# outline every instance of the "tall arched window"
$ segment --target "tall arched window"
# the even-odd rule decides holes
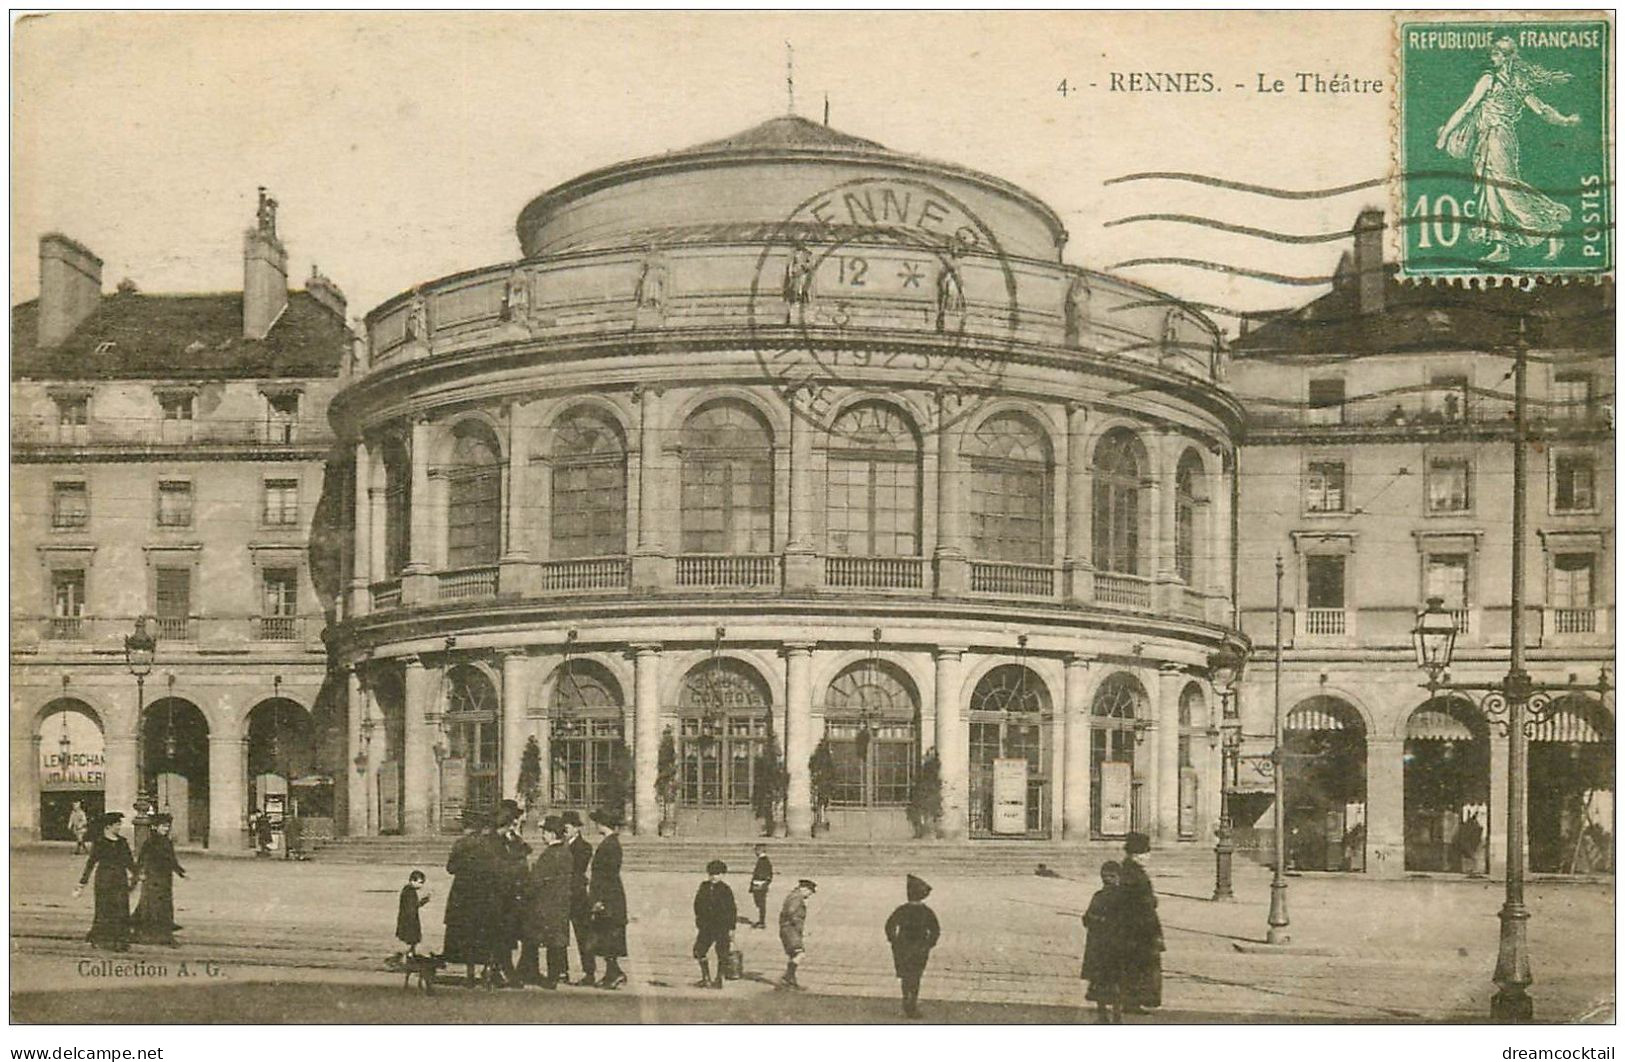
[[[684,553],[757,554],[772,552],[773,544],[773,457],[771,432],[757,414],[738,402],[721,401],[703,407],[688,418],[682,433],[681,511],[682,549]]]
[[[551,801],[554,805],[591,809],[610,805],[615,772],[621,767],[617,760],[624,746],[623,697],[620,686],[606,669],[592,661],[572,660],[559,667],[549,703]]]
[[[864,661],[847,667],[831,682],[824,701],[825,729],[835,766],[835,783],[831,804],[849,807],[903,807],[909,803],[917,757],[916,726],[919,704],[914,685],[900,669],[882,661]]]
[[[448,483],[446,565],[452,569],[496,564],[501,546],[501,474],[499,450],[483,429],[472,425],[458,430],[446,475]]]
[[[771,694],[763,678],[747,665],[730,659],[719,659],[696,666],[684,678],[679,704],[680,726],[679,744],[681,804],[688,807],[751,806],[757,762],[765,749],[770,723]]]
[[[1203,485],[1204,467],[1200,456],[1193,451],[1187,450],[1181,458],[1177,467],[1175,487],[1176,496],[1175,547],[1176,572],[1188,586],[1194,582],[1201,545],[1198,529],[1198,506],[1204,499]]]
[[[551,499],[551,558],[561,559],[624,555],[626,551],[626,447],[619,427],[599,413],[579,408],[561,416],[554,429]]]
[[[464,665],[451,668],[446,677],[447,704],[445,722],[449,740],[447,762],[460,761],[463,789],[460,793],[442,789],[442,800],[461,800],[463,807],[478,810],[492,810],[499,799],[499,777],[500,722],[499,699],[494,685],[484,672],[475,667]],[[455,768],[449,777],[456,777]]]
[[[1050,821],[1048,803],[1049,773],[1048,736],[1051,702],[1047,686],[1037,674],[1022,664],[1004,664],[991,669],[977,684],[970,700],[970,829],[976,833],[1014,833],[994,812],[994,777],[996,760],[1027,760],[1026,817],[1024,833],[1042,834]]]
[[[1178,834],[1182,838],[1196,837],[1198,829],[1199,776],[1194,759],[1196,742],[1202,733],[1206,707],[1206,701],[1201,687],[1195,682],[1187,684],[1181,693],[1178,708]]]
[[[409,560],[410,510],[410,467],[405,449],[397,439],[386,439],[381,447],[384,472],[384,573],[386,578],[397,579]]]
[[[920,443],[912,428],[894,407],[879,403],[863,403],[845,410],[830,428],[826,501],[826,529],[829,554],[863,556],[917,556],[920,542]]]
[[[969,531],[975,558],[1016,563],[1045,564],[1052,562],[1052,454],[1045,432],[1029,419],[1017,414],[1000,414],[986,419],[965,442],[971,481],[971,519]]]
[[[1140,458],[1141,446],[1132,433],[1124,429],[1110,431],[1100,442],[1095,451],[1093,467],[1093,563],[1097,570],[1127,574],[1140,574],[1139,530],[1140,526],[1140,490],[1144,470]]]
[[[1145,720],[1148,700],[1143,687],[1131,674],[1117,672],[1103,680],[1095,695],[1091,709],[1090,772],[1091,798],[1091,831],[1097,837],[1119,837],[1139,828],[1148,821],[1136,757],[1141,722]]]

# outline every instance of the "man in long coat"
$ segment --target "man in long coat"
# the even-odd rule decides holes
[[[1120,924],[1116,939],[1120,976],[1119,999],[1123,1013],[1137,1013],[1162,1005],[1161,953],[1164,949],[1163,935],[1157,910],[1157,901],[1147,869],[1150,840],[1144,833],[1130,833],[1125,841],[1125,859],[1121,862],[1118,909]]]
[[[134,860],[127,841],[118,833],[124,816],[116,811],[101,815],[100,833],[93,845],[74,895],[77,899],[94,874],[94,920],[86,939],[94,945],[116,951],[127,951],[130,932],[129,899],[135,872]]]
[[[591,817],[599,827],[602,839],[592,855],[588,893],[592,923],[590,935],[592,953],[605,961],[606,968],[598,988],[615,989],[626,983],[627,978],[618,961],[627,955],[625,928],[628,920],[626,897],[621,877],[622,851],[617,831],[624,824],[621,814],[612,808],[592,812]]]
[[[522,817],[517,802],[504,799],[498,809],[496,838],[499,855],[498,879],[495,883],[498,918],[492,943],[493,959],[504,984],[518,985],[513,965],[513,950],[519,944],[521,910],[520,895],[525,883],[527,863],[532,848],[519,836]]]
[[[518,973],[521,983],[538,984],[545,989],[554,989],[561,979],[568,980],[567,960],[570,931],[572,861],[563,839],[564,823],[558,815],[548,815],[540,826],[544,844],[525,880],[522,895],[520,926],[521,955]],[[544,977],[538,968],[538,949],[546,950],[546,973]]]
[[[174,923],[173,876],[186,877],[185,871],[179,863],[171,837],[173,817],[165,812],[153,817],[153,830],[141,851],[137,863],[137,880],[140,887],[140,898],[133,916],[135,940],[175,946],[174,931],[179,927]]]
[[[447,962],[465,964],[469,985],[475,982],[475,967],[489,965],[498,914],[495,885],[499,870],[499,848],[489,829],[490,820],[485,814],[470,811],[463,817],[467,831],[452,847],[445,869],[454,878],[447,897],[444,920],[445,935],[442,953]]]
[[[588,897],[588,874],[594,848],[583,835],[581,817],[574,811],[565,811],[562,816],[567,847],[572,863],[570,921],[583,974],[577,984],[588,987],[596,983],[596,959],[591,949],[591,903]]]

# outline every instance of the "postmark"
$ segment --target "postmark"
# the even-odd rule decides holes
[[[918,411],[920,432],[927,435],[967,419],[997,387],[1020,320],[1015,276],[995,234],[965,203],[938,185],[897,175],[847,181],[803,200],[773,231],[757,260],[751,287],[747,331],[758,362],[797,413],[823,432],[839,431],[836,419],[841,399],[851,391],[906,387],[934,392],[937,399]]]
[[[1454,20],[1399,21],[1397,39],[1399,74],[1396,138],[1402,274],[1411,277],[1603,273],[1613,269],[1613,194],[1609,142],[1611,127],[1610,25],[1606,20]]]

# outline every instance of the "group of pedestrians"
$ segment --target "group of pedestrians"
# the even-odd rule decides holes
[[[121,833],[123,813],[111,812],[101,815],[97,823],[99,831],[92,844],[74,896],[78,899],[87,883],[93,887],[94,913],[87,940],[96,947],[116,951],[127,950],[131,940],[175,946],[175,932],[181,928],[174,920],[173,879],[186,876],[170,837],[173,817],[161,812],[151,818],[151,832],[136,856]],[[130,906],[132,892],[139,890],[139,897],[133,915]]]
[[[574,812],[547,815],[540,824],[540,849],[535,849],[521,837],[522,815],[516,802],[508,800],[494,814],[471,812],[465,816],[465,833],[453,846],[445,868],[452,877],[444,914],[445,937],[440,959],[464,967],[467,983],[501,987],[535,985],[549,990],[568,983],[616,990],[628,980],[619,962],[626,957],[626,897],[621,878],[620,814],[605,810],[591,813],[601,837],[596,849],[584,836],[580,816]],[[422,939],[419,909],[429,900],[422,871],[414,871],[399,896],[396,934],[413,955]],[[573,935],[582,976],[570,982],[568,955]],[[599,959],[605,964],[602,977],[597,976]]]
[[[1085,998],[1095,1003],[1100,1023],[1120,1024],[1124,1013],[1137,1014],[1162,1005],[1161,953],[1165,950],[1156,898],[1148,872],[1149,837],[1142,833],[1130,833],[1125,842],[1125,856],[1121,862],[1109,861],[1100,866],[1102,886],[1094,895],[1082,919],[1087,933],[1081,975],[1089,984]]]

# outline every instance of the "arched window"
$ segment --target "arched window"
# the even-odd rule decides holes
[[[1098,837],[1119,837],[1140,828],[1149,821],[1136,753],[1142,724],[1146,717],[1147,696],[1142,686],[1131,674],[1119,672],[1104,678],[1096,692],[1091,709],[1090,774],[1091,796],[1091,832]]]
[[[864,661],[847,667],[830,683],[825,700],[825,731],[836,768],[832,805],[852,807],[900,807],[909,805],[917,756],[916,727],[919,703],[913,683],[896,666],[880,661]]]
[[[624,747],[624,701],[620,686],[606,669],[592,661],[572,660],[559,667],[549,702],[551,802],[555,805],[589,809],[613,805],[611,794]]]
[[[680,695],[679,714],[680,803],[688,807],[751,806],[757,762],[765,750],[770,724],[771,693],[762,678],[748,665],[729,659],[718,659],[695,667],[685,676]]]
[[[704,406],[688,418],[682,432],[681,512],[683,553],[758,554],[771,552],[773,545],[773,458],[771,432],[755,412],[740,403],[724,401]]]
[[[1118,429],[1107,434],[1096,447],[1093,466],[1093,562],[1097,570],[1126,574],[1140,574],[1139,530],[1140,526],[1140,488],[1144,472],[1140,459],[1140,444],[1130,431]]]
[[[1204,500],[1203,487],[1204,468],[1201,458],[1193,451],[1186,451],[1177,465],[1175,489],[1176,514],[1175,527],[1175,554],[1177,575],[1188,585],[1194,582],[1201,543],[1197,531],[1197,507]]]
[[[462,791],[442,791],[443,802],[461,802],[462,808],[486,811],[493,809],[499,798],[499,771],[500,725],[499,698],[491,679],[478,668],[465,665],[451,668],[446,677],[446,727],[448,738],[447,761],[459,761],[464,784]],[[454,779],[458,772],[454,767],[449,776]]]
[[[471,426],[458,429],[447,474],[448,485],[446,566],[452,569],[496,564],[499,557],[501,538],[501,476],[499,451],[482,429]]]
[[[1027,760],[1026,834],[1042,834],[1050,822],[1048,803],[1048,726],[1051,704],[1048,688],[1037,674],[1022,664],[1004,664],[991,669],[976,685],[970,701],[970,829],[975,833],[1012,833],[1008,823],[1000,822],[993,809],[995,760]]]
[[[388,439],[382,445],[382,457],[384,472],[385,525],[384,534],[384,573],[386,578],[398,578],[409,560],[410,510],[410,465],[404,448],[398,440]]]
[[[826,529],[829,554],[863,556],[918,556],[920,539],[920,441],[896,408],[879,403],[863,403],[845,410],[830,428],[826,500]]]
[[[1016,563],[1047,564],[1052,561],[1051,447],[1044,432],[1028,418],[1017,414],[999,414],[985,420],[965,442],[971,481],[971,513],[970,536],[975,558]]]
[[[618,425],[594,411],[578,409],[561,416],[554,429],[551,499],[551,557],[558,560],[623,555],[626,551],[626,447]]]
[[[1206,700],[1199,684],[1191,682],[1181,692],[1178,709],[1178,834],[1182,839],[1195,837],[1198,830],[1198,807],[1199,777],[1194,760],[1195,743],[1203,733],[1204,717],[1206,713]]]

